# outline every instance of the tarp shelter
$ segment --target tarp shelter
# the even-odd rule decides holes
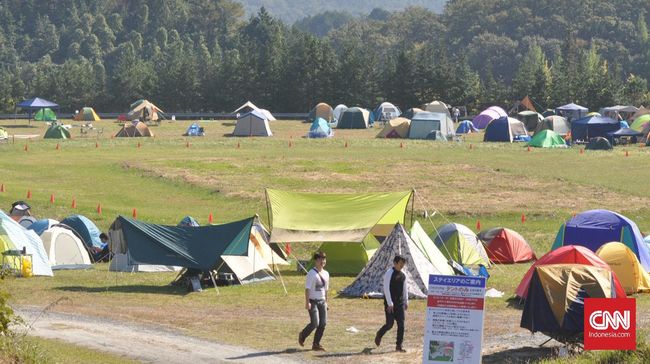
[[[4,128],[0,127],[0,140],[8,139],[9,135],[7,131]]]
[[[526,128],[522,122],[516,119],[505,116],[491,121],[485,129],[484,140],[486,142],[512,142],[528,136],[528,133]]]
[[[35,232],[24,228],[2,211],[0,209],[0,253],[10,250],[21,250],[25,249],[27,254],[32,254],[32,274],[42,276],[51,276],[53,275],[50,263],[47,255],[43,247],[42,240]],[[9,258],[4,262],[14,269],[19,269],[19,261]]]
[[[100,237],[101,232],[94,222],[82,215],[72,215],[62,220],[60,223],[72,229],[81,239],[88,248],[102,248],[102,243]]]
[[[577,264],[593,266],[606,269],[611,270],[609,266],[591,250],[582,246],[571,245],[567,245],[549,252],[540,258],[531,266],[522,279],[515,292],[518,297],[526,299],[528,292],[530,282],[535,269],[538,266],[557,264]],[[624,292],[620,286],[620,292]]]
[[[578,245],[586,247],[593,251],[597,251],[604,243],[619,241],[632,250],[646,271],[650,271],[650,253],[646,245],[639,229],[633,221],[622,215],[612,211],[606,210],[590,210],[577,214],[560,227],[554,243],[552,247],[553,250],[566,245]]]
[[[57,117],[53,110],[49,108],[44,108],[39,110],[38,110],[34,116],[34,120],[39,121],[56,121]]]
[[[324,119],[327,123],[334,121],[334,115],[332,107],[328,104],[322,102],[313,107],[308,116],[307,122],[312,122],[319,118]]]
[[[585,147],[586,150],[612,150],[613,148],[612,144],[605,138],[603,137],[597,137],[590,140]]]
[[[68,139],[72,138],[70,133],[64,126],[57,123],[52,123],[48,128],[45,133],[44,135],[44,139]]]
[[[130,110],[127,115],[128,119],[133,121],[136,120],[143,122],[152,121],[156,121],[160,120],[160,114],[164,113],[161,109],[149,101],[144,99],[141,99],[136,101],[130,105]]]
[[[82,241],[77,237],[73,231],[62,226],[54,226],[42,233],[41,238],[46,252],[53,270],[64,269],[86,269],[90,268],[92,263],[87,250]]]
[[[455,133],[453,121],[443,113],[435,112],[428,112],[426,111],[415,114],[411,120],[409,131],[408,139],[426,139],[441,140],[445,141],[448,137],[453,137]]]
[[[437,271],[444,275],[455,275],[454,271],[444,254],[440,251],[433,241],[426,233],[418,221],[415,221],[411,229],[410,234],[411,239]]]
[[[588,108],[572,103],[565,105],[556,108],[555,111],[556,115],[559,115],[567,118],[568,122],[571,123],[575,120],[582,118],[586,116],[588,112]]]
[[[412,119],[413,116],[419,112],[423,112],[425,110],[418,108],[411,108],[407,110],[401,115],[401,116],[408,119]]]
[[[406,276],[408,294],[410,298],[426,298],[428,290],[428,278],[430,274],[445,274],[435,268],[417,247],[401,224],[396,224],[392,231],[353,282],[341,291],[343,296],[383,298],[383,277],[386,271],[393,266],[393,258],[398,254],[406,259],[406,266],[402,271]]]
[[[633,129],[627,128],[622,128],[616,131],[607,133],[607,139],[611,142],[609,143],[615,144],[614,141],[622,138],[628,138],[632,144],[636,144],[644,135],[644,134]]]
[[[479,232],[478,237],[485,245],[487,255],[491,262],[502,264],[511,264],[531,261],[536,259],[535,253],[525,239],[517,232],[507,228],[499,227]]]
[[[28,230],[32,230],[33,231],[38,235],[40,236],[43,232],[49,229],[55,225],[59,224],[59,221],[52,219],[42,219],[36,221],[27,228]]]
[[[325,242],[321,244],[318,250],[327,254],[328,260],[327,269],[331,274],[342,275],[356,275],[364,268],[369,260],[381,245],[374,235],[368,234],[362,242]],[[309,267],[313,267],[313,260],[309,262]]]
[[[562,148],[567,147],[564,138],[563,138],[552,130],[547,129],[535,133],[527,145],[534,147],[545,148]]]
[[[205,135],[204,128],[200,126],[200,125],[196,123],[192,123],[183,135],[183,136],[187,136],[196,137],[203,136]]]
[[[340,120],[340,117],[343,112],[349,108],[347,106],[343,104],[340,104],[336,106],[333,111],[333,116],[336,121]]]
[[[136,122],[129,122],[125,123],[121,129],[116,133],[115,137],[153,137],[153,133],[151,132],[149,127],[143,122],[138,121]]]
[[[233,114],[247,114],[253,111],[257,111],[264,116],[265,119],[269,121],[275,121],[276,119],[270,112],[269,110],[265,109],[259,108],[250,101],[248,101],[245,103],[233,112]]]
[[[630,126],[630,128],[635,130],[639,132],[643,132],[650,123],[650,114],[645,114],[635,119]]]
[[[347,109],[341,113],[340,117],[337,124],[337,129],[364,129],[368,128],[371,121],[370,116],[370,112],[365,109],[357,107],[353,107]]]
[[[307,135],[308,138],[328,138],[333,136],[333,132],[329,124],[324,118],[316,117],[312,123],[309,131]]]
[[[635,255],[627,246],[619,242],[611,242],[601,246],[596,253],[602,260],[606,262],[615,273],[627,295],[639,292],[650,292],[650,274],[643,269]]]
[[[544,118],[541,123],[538,124],[536,130],[535,128],[535,133],[539,132],[543,130],[552,130],[556,133],[562,136],[567,135],[570,131],[570,125],[565,117],[555,115],[551,115]]]
[[[54,109],[58,109],[59,105],[53,102],[43,99],[37,97],[31,99],[25,100],[15,105],[19,108],[29,111],[29,116],[31,119],[32,112],[40,110],[46,108]]]
[[[588,116],[580,119],[574,119],[571,123],[571,136],[573,141],[588,141],[592,138],[599,137],[606,137],[607,133],[615,131],[620,128],[619,122],[610,118],[599,116]]]
[[[377,138],[406,138],[408,137],[410,125],[411,121],[403,117],[399,117],[388,121],[384,127],[377,136]]]
[[[464,225],[455,223],[448,223],[437,228],[437,234],[433,239],[437,247],[446,258],[465,266],[477,266],[479,265],[490,266],[490,261],[483,245],[473,231]]]
[[[542,121],[544,119],[542,115],[536,112],[532,111],[525,110],[518,113],[517,115],[517,119],[523,122],[527,129],[528,130],[535,130]]]
[[[471,120],[463,120],[459,122],[459,125],[456,130],[456,134],[462,134],[475,133],[479,131],[474,125]]]
[[[618,281],[615,275],[609,270],[592,266],[559,264],[536,267],[531,280],[528,296],[523,309],[520,326],[534,332],[541,332],[561,342],[577,340],[581,340],[584,329],[584,298],[617,298],[626,297],[624,293],[618,292],[615,288]]]
[[[128,250],[126,253],[114,253],[111,259],[109,267],[109,271],[118,272],[141,273],[177,272],[183,268],[176,266],[157,265],[149,264],[139,264],[138,262],[134,262],[129,256]]]
[[[600,110],[600,114],[604,116],[612,118],[618,120],[627,120],[631,118],[639,109],[635,107],[630,105],[626,106],[622,105],[615,105],[617,106],[607,107]]]
[[[91,107],[83,107],[81,111],[74,115],[74,120],[77,121],[101,121],[100,117],[96,114],[95,110]]]
[[[507,117],[507,113],[500,107],[496,106],[492,106],[482,111],[479,115],[478,115],[473,118],[472,122],[476,128],[481,129],[485,129],[491,121],[500,118]]]
[[[248,136],[269,137],[273,135],[269,125],[269,121],[264,114],[263,114],[258,110],[254,110],[241,116],[238,120],[232,135],[235,136]]]
[[[384,102],[378,106],[374,111],[374,120],[381,121],[388,121],[396,118],[401,115],[401,111],[398,107],[393,104],[389,102]]]

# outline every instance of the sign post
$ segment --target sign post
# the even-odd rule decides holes
[[[424,341],[423,363],[428,364],[453,363],[466,364],[481,363],[481,353],[484,323],[484,306],[486,282],[486,278],[480,277],[429,275],[429,283]]]

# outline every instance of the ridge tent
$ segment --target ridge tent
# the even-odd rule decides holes
[[[491,262],[502,264],[511,264],[531,261],[536,259],[535,253],[525,239],[518,233],[510,229],[498,227],[479,232],[478,237],[485,245],[487,255]]]
[[[102,248],[102,243],[100,237],[101,232],[94,222],[82,215],[72,215],[62,220],[60,224],[67,226],[77,234],[88,248]]]
[[[141,122],[154,121],[160,120],[160,114],[164,113],[161,109],[149,101],[144,99],[141,99],[136,101],[130,105],[130,110],[127,114],[128,120],[137,120]]]
[[[48,258],[47,254],[44,249],[42,240],[35,232],[24,228],[10,217],[0,210],[0,253],[10,250],[20,250],[25,249],[27,253],[32,255],[32,274],[40,276],[53,276],[52,270]],[[17,260],[9,259],[4,262],[14,269],[18,268]]]
[[[545,129],[534,134],[530,141],[528,142],[528,146],[543,148],[563,148],[567,147],[564,139],[560,135],[549,129]]]
[[[619,280],[627,295],[639,292],[650,292],[650,274],[643,269],[633,252],[626,246],[619,242],[611,242],[601,246],[596,253],[601,259],[607,263],[614,272]]]
[[[329,124],[324,118],[316,117],[311,124],[310,129],[307,135],[308,138],[328,138],[333,136],[333,132]]]
[[[459,122],[459,126],[456,130],[456,134],[464,134],[475,133],[479,131],[474,125],[471,120],[463,120]]]
[[[420,112],[414,115],[411,121],[408,135],[409,139],[422,139],[447,140],[447,138],[455,135],[452,118],[447,118],[444,113],[434,112],[426,112]]]
[[[400,116],[410,120],[416,114],[420,112],[424,112],[425,111],[419,108],[411,108],[407,110]]]
[[[337,124],[337,129],[368,129],[370,122],[371,124],[370,113],[368,110],[361,108],[357,107],[353,107],[347,109],[341,113],[340,117]]]
[[[59,221],[51,219],[40,219],[42,220],[37,220],[26,229],[34,231],[39,237],[43,232],[49,229],[55,225],[59,224]]]
[[[313,107],[308,116],[307,122],[312,122],[319,118],[324,119],[327,123],[334,121],[334,111],[330,105],[322,102]]]
[[[253,136],[268,137],[273,136],[266,116],[258,110],[255,110],[243,115],[238,119],[232,135],[235,136]]]
[[[535,134],[543,130],[552,130],[556,133],[563,136],[570,132],[570,125],[564,117],[555,115],[551,115],[544,118],[541,123],[538,124],[535,130]]]
[[[525,274],[515,291],[516,296],[526,300],[528,293],[530,282],[536,267],[540,266],[556,264],[575,264],[586,265],[611,270],[608,264],[596,255],[593,251],[581,246],[572,245],[568,245],[549,252],[535,261]],[[621,294],[625,294],[621,286],[617,287]]]
[[[495,106],[491,106],[483,111],[472,119],[472,122],[476,128],[481,129],[485,129],[492,120],[498,119],[503,117],[507,117],[507,113],[501,107]]]
[[[153,137],[153,133],[152,133],[147,125],[143,122],[138,121],[136,122],[129,122],[125,123],[121,129],[115,134],[115,137]]]
[[[389,102],[382,102],[374,111],[374,120],[381,121],[388,121],[396,118],[401,115],[401,111],[398,107],[393,104]]]
[[[528,133],[526,128],[522,122],[513,118],[507,117],[501,117],[501,118],[493,120],[489,123],[485,129],[484,140],[486,142],[511,142],[524,139],[528,137]]]
[[[70,133],[64,126],[57,123],[53,123],[53,124],[49,126],[44,135],[44,139],[70,139],[71,137]]]
[[[525,110],[517,113],[518,119],[523,122],[527,130],[535,130],[540,123],[541,123],[544,118],[542,115],[534,111]]]
[[[415,221],[410,232],[410,237],[427,259],[439,273],[435,274],[451,275],[455,274],[453,269],[444,255],[426,233],[418,221]]]
[[[64,269],[87,269],[92,267],[91,259],[82,241],[77,237],[73,231],[62,226],[54,226],[40,234],[43,244],[53,270]]]
[[[347,106],[343,104],[340,104],[336,106],[333,111],[333,117],[335,121],[336,121],[340,120],[340,117],[343,112],[349,108]]]
[[[624,244],[635,254],[646,271],[650,271],[650,253],[646,245],[638,227],[633,221],[618,213],[606,210],[589,210],[576,215],[560,227],[551,250],[554,250],[562,246],[571,245],[578,245],[596,251],[605,243],[618,241]]]
[[[455,223],[449,223],[439,227],[437,230],[437,234],[433,240],[440,251],[447,259],[454,261],[462,265],[476,266],[481,265],[489,267],[490,263],[487,253],[482,244],[474,232],[464,225]]]
[[[639,132],[643,132],[650,123],[650,114],[645,114],[635,119],[630,126],[630,128],[635,130]]]
[[[587,108],[573,103],[568,104],[555,108],[555,114],[561,116],[565,117],[570,124],[575,120],[582,118],[587,116],[588,110]]]
[[[403,117],[398,117],[388,121],[384,127],[376,137],[379,138],[406,138],[408,137],[410,125],[411,121]]]
[[[203,136],[205,135],[204,128],[200,126],[200,125],[196,123],[192,123],[183,135],[183,136],[187,136],[196,137]]]
[[[611,150],[614,148],[611,144],[606,138],[602,137],[597,137],[590,140],[585,147],[586,150]]]
[[[618,292],[614,287],[619,284],[615,274],[606,269],[591,266],[558,264],[536,267],[530,283],[529,296],[523,309],[520,326],[534,332],[541,332],[561,342],[578,340],[582,339],[584,328],[584,298],[615,298],[626,297],[624,293]]]
[[[352,283],[341,291],[341,295],[355,297],[366,297],[379,298],[383,297],[383,277],[386,271],[393,266],[393,258],[398,254],[406,258],[406,266],[402,271],[406,276],[408,295],[412,298],[426,298],[428,290],[428,278],[430,274],[444,274],[433,266],[416,246],[402,225],[398,223],[391,232]]]
[[[92,107],[83,107],[81,111],[74,115],[73,119],[76,121],[98,121],[102,120],[100,118]]]
[[[39,121],[56,121],[57,117],[53,110],[49,108],[41,108],[34,116],[34,120]]]
[[[607,133],[617,131],[620,127],[620,123],[614,119],[598,116],[589,116],[578,119],[574,119],[571,123],[571,136],[573,141],[587,141],[596,137],[606,137]]]
[[[259,108],[250,101],[248,101],[245,103],[233,112],[233,114],[241,113],[243,114],[247,114],[251,112],[256,111],[262,115],[263,115],[266,120],[270,121],[274,121],[276,120],[274,116],[266,109]]]

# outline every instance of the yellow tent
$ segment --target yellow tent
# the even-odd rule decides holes
[[[137,120],[145,122],[148,121],[158,121],[160,118],[159,113],[164,113],[161,109],[152,103],[147,100],[142,99],[135,102],[130,105],[131,109],[127,115],[130,120]]]
[[[92,107],[84,107],[81,111],[74,115],[74,120],[77,121],[99,121],[100,119]]]
[[[381,132],[377,136],[377,138],[407,138],[409,132],[410,124],[410,120],[402,117],[398,117],[389,121]]]
[[[643,269],[634,253],[625,245],[619,242],[611,242],[601,246],[596,253],[599,257],[609,265],[616,274],[627,295],[639,292],[650,292],[650,275]]]

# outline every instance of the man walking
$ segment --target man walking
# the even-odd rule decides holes
[[[310,318],[310,322],[299,334],[298,339],[300,346],[304,346],[304,342],[314,329],[315,331],[312,350],[317,351],[326,351],[320,343],[327,321],[327,291],[329,287],[329,274],[324,268],[326,264],[326,254],[323,252],[318,252],[314,254],[315,267],[307,273],[305,289],[305,307],[309,314]]]
[[[375,345],[380,346],[382,338],[386,332],[392,329],[395,321],[397,325],[396,352],[407,352],[402,348],[404,333],[405,312],[408,307],[408,293],[406,277],[402,270],[406,263],[406,259],[400,255],[396,255],[393,260],[393,267],[388,269],[384,275],[383,281],[384,305],[386,322],[378,331],[375,338]]]

